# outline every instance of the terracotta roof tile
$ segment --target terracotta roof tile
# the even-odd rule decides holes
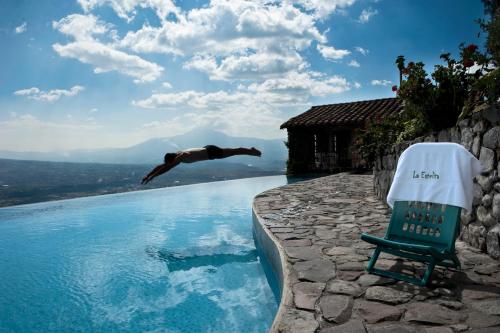
[[[290,119],[282,124],[280,128],[288,128],[298,126],[327,125],[338,125],[360,123],[368,119],[381,118],[396,114],[403,108],[402,101],[396,98],[385,98],[372,100],[333,104],[314,106],[307,111],[297,116]]]

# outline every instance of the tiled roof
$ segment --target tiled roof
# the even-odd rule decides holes
[[[280,128],[288,128],[298,126],[327,125],[338,125],[358,123],[362,122],[368,119],[381,119],[391,115],[397,114],[403,108],[402,101],[396,98],[381,99],[353,102],[315,106],[303,113],[290,119],[282,124]]]

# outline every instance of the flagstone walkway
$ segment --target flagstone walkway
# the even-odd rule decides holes
[[[284,299],[271,331],[305,333],[313,332],[326,333],[347,333],[351,332],[396,333],[416,332],[439,333],[465,332],[500,333],[500,262],[459,241],[456,245],[463,270],[451,270],[437,267],[434,271],[432,285],[428,288],[367,274],[364,270],[372,251],[372,246],[360,240],[360,233],[365,232],[382,236],[387,226],[389,213],[385,205],[373,195],[373,177],[369,175],[351,175],[343,173],[273,189],[258,195],[254,202],[254,211],[260,221],[268,230],[286,260],[284,272],[285,278]],[[388,255],[381,255],[376,267],[397,269],[401,271],[421,273],[423,268],[420,264],[406,260],[398,260]]]

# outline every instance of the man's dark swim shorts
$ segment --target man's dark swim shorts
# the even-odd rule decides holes
[[[208,157],[210,160],[223,158],[223,151],[220,147],[213,145],[207,145],[203,147],[207,150]]]

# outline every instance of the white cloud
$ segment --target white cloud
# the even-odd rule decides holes
[[[324,58],[328,60],[339,60],[350,54],[351,52],[347,50],[337,49],[333,48],[335,47],[326,46],[319,44],[318,43],[317,48],[317,49]]]
[[[84,11],[88,12],[97,7],[107,5],[111,7],[119,17],[129,22],[133,20],[137,14],[137,7],[144,8],[150,8],[154,10],[159,18],[165,20],[169,13],[180,14],[181,10],[175,6],[174,1],[170,0],[77,0]],[[321,19],[325,18],[334,12],[353,4],[358,0],[309,0],[269,1],[255,0],[252,2],[259,4],[271,4],[276,5],[282,2],[288,2],[300,6],[306,11],[312,13],[316,18]],[[232,0],[231,3],[244,2],[240,0]],[[211,3],[222,2],[224,1],[211,1]]]
[[[370,51],[361,47],[355,47],[355,50],[363,55],[367,55],[369,52]]]
[[[306,69],[308,64],[299,53],[307,48],[315,41],[322,44],[327,42],[325,32],[320,32],[316,24],[335,11],[352,5],[357,0],[288,0],[280,1],[212,0],[204,6],[185,11],[178,7],[170,0],[78,0],[86,15],[73,14],[54,24],[55,28],[75,38],[75,43],[86,42],[99,43],[101,59],[105,52],[109,61],[113,61],[110,49],[120,53],[129,48],[137,53],[162,53],[189,58],[184,64],[185,69],[195,69],[205,73],[213,80],[243,80],[275,77],[289,72]],[[160,24],[152,27],[148,22],[136,31],[128,31],[121,40],[115,31],[112,43],[104,44],[96,40],[96,36],[101,36],[112,27],[100,21],[89,12],[100,6],[110,6],[118,16],[128,21],[133,20],[140,8],[148,8],[153,9],[160,19]],[[84,44],[76,51],[77,46],[73,43],[64,46],[73,49],[63,53],[69,56],[98,67],[97,71],[107,71],[108,66],[96,65],[94,59],[97,45]],[[332,60],[340,59],[351,52],[322,45],[318,47],[325,58]],[[158,77],[159,73],[151,75],[150,79],[140,79],[129,71],[128,75],[134,76],[139,82],[151,81]],[[56,43],[54,47],[58,52],[63,51],[60,45]],[[110,69],[123,72],[121,65]],[[83,46],[92,46],[92,56],[89,49],[82,50]],[[158,72],[158,68],[148,66],[150,70]]]
[[[362,23],[367,23],[371,18],[372,17],[378,13],[378,11],[371,8],[367,8],[369,9],[364,9],[361,13],[359,17],[359,22]]]
[[[194,100],[200,98],[204,94],[194,91],[190,90],[177,93],[156,93],[144,100],[134,101],[133,100],[132,104],[143,108],[165,108],[174,107],[181,104],[187,104],[191,106],[200,108],[204,107]]]
[[[39,89],[40,88],[32,87],[33,88],[19,90],[14,92],[15,95],[20,96],[25,96],[31,99],[47,102],[54,102],[58,100],[63,96],[69,97],[77,95],[80,92],[84,90],[84,87],[77,85],[68,90],[62,89],[54,89],[46,92]]]
[[[151,137],[165,136],[165,132],[174,135],[181,134],[196,128],[210,127],[212,129],[234,136],[244,136],[260,138],[278,138],[283,137],[284,133],[279,130],[280,124],[284,122],[284,117],[279,113],[265,105],[257,105],[256,109],[249,108],[244,106],[235,104],[233,108],[225,109],[214,109],[200,113],[196,112],[187,112],[170,120],[161,122],[160,121],[144,124],[144,136]],[[299,109],[293,109],[292,112],[299,112]]]
[[[165,19],[169,13],[178,13],[179,11],[171,0],[78,0],[78,2],[84,11],[88,12],[97,7],[108,5],[113,9],[120,18],[124,19],[128,22],[131,22],[135,17],[137,13],[136,7],[147,8],[152,8],[160,19]]]
[[[71,14],[64,18],[59,21],[53,21],[52,24],[53,28],[56,29],[62,33],[72,37],[77,41],[95,41],[94,35],[100,35],[104,34],[109,31],[109,26],[103,22],[98,20],[95,16],[89,15]]]
[[[288,72],[305,69],[308,65],[298,53],[280,54],[262,52],[248,55],[232,55],[225,58],[217,64],[216,58],[212,56],[197,55],[183,65],[185,69],[195,69],[207,73],[212,80],[258,79],[263,79],[276,76],[280,76]]]
[[[316,73],[316,77],[309,73],[304,73],[292,72],[281,78],[268,79],[260,83],[253,83],[247,86],[241,85],[236,92],[219,91],[206,93],[191,90],[173,93],[156,93],[145,99],[133,102],[133,105],[145,108],[159,108],[170,109],[185,105],[191,108],[200,109],[229,109],[244,105],[254,109],[259,109],[259,105],[267,105],[275,108],[297,104],[306,104],[311,96],[325,96],[331,94],[336,94],[344,92],[350,89],[352,85],[344,78],[337,76],[326,77],[325,75]]]
[[[359,83],[349,81],[343,77],[315,72],[310,69],[304,51],[317,43],[319,52],[328,60],[339,60],[351,54],[351,50],[338,50],[328,45],[323,21],[328,15],[351,6],[356,0],[212,0],[197,8],[183,10],[169,0],[78,0],[85,15],[73,14],[53,24],[54,28],[71,37],[70,41],[52,45],[54,49],[60,56],[76,59],[93,67],[96,73],[116,71],[134,78],[136,82],[146,82],[161,79],[156,88],[162,87],[170,90],[161,89],[132,102],[134,106],[152,109],[165,109],[169,111],[164,113],[168,120],[158,119],[130,131],[126,142],[165,135],[166,131],[173,135],[200,126],[210,126],[225,133],[269,138],[282,136],[283,132],[278,129],[280,124],[294,114],[301,112],[310,105],[312,96],[323,97],[360,87]],[[147,60],[144,54],[159,54],[171,55],[184,69],[202,71],[212,80],[237,81],[237,85],[224,83],[230,89],[207,92],[191,89],[175,92],[170,83],[163,80],[161,66]],[[130,30],[133,25],[119,25],[126,28],[119,36],[113,25],[104,22],[97,15],[100,6],[109,6],[123,19],[130,22],[146,8],[155,12],[159,19],[146,24],[136,30]],[[148,116],[154,112],[143,110]]]
[[[195,109],[183,108],[186,112],[182,114],[165,121],[155,121],[144,124],[139,132],[143,133],[142,136],[148,138],[165,136],[165,132],[171,135],[183,134],[196,128],[210,127],[212,129],[226,133],[227,135],[255,137],[260,138],[275,138],[282,137],[283,133],[279,129],[280,124],[284,122],[284,117],[276,110],[264,104],[257,105],[257,108],[250,108],[246,105],[239,105],[235,102],[231,108],[214,108],[200,112]],[[177,108],[185,107],[180,103]],[[298,109],[293,109],[292,112],[298,112]]]
[[[22,96],[27,96],[34,95],[40,93],[40,91],[38,88],[34,87],[31,87],[33,88],[19,90],[14,92],[15,95]]]
[[[254,83],[248,86],[248,91],[254,93],[258,93],[258,99],[263,98],[259,95],[264,95],[272,93],[287,96],[289,100],[295,100],[305,103],[310,96],[325,96],[331,94],[336,94],[344,92],[350,89],[351,86],[345,78],[338,76],[327,77],[320,73],[315,73],[316,75],[309,73],[299,73],[295,72],[287,75],[286,77],[274,79],[269,79],[259,84]]]
[[[171,108],[185,105],[199,110],[228,108],[239,105],[252,105],[254,101],[252,95],[246,92],[237,92],[233,93],[220,90],[221,91],[206,93],[189,90],[176,93],[160,94],[154,94],[150,97],[144,100],[133,102],[134,105],[146,108]]]
[[[23,22],[20,26],[17,26],[14,30],[14,31],[16,34],[20,34],[26,32],[27,30],[27,22]]]
[[[135,106],[152,109],[165,109],[183,115],[175,117],[172,121],[148,123],[147,128],[161,128],[170,129],[175,124],[190,128],[209,126],[230,135],[249,136],[265,138],[275,138],[283,135],[278,129],[280,124],[292,114],[296,114],[310,106],[310,96],[326,96],[344,92],[358,85],[349,83],[346,79],[338,76],[329,76],[319,73],[304,73],[292,72],[281,78],[268,79],[260,83],[239,86],[237,91],[229,92],[220,90],[215,92],[203,92],[191,90],[172,93],[156,93],[145,99],[132,102]]]
[[[93,113],[98,112],[98,108],[94,108],[90,109],[90,112]]]
[[[355,67],[360,67],[359,61],[358,63],[356,60],[351,60],[348,64],[348,66]]]
[[[388,86],[392,84],[392,81],[388,80],[372,80],[371,83],[371,85],[376,86]]]
[[[292,1],[302,6],[307,10],[312,10],[316,18],[325,18],[335,11],[339,8],[344,8],[350,6],[355,3],[356,0],[326,0],[328,1],[322,0],[296,0]]]
[[[104,44],[97,40],[94,35],[101,35],[109,31],[109,27],[92,15],[84,15],[74,14],[66,17],[57,22],[53,22],[53,27],[63,33],[73,37],[76,41],[63,45],[57,43],[52,45],[54,50],[61,56],[76,59],[82,62],[94,66],[94,73],[102,73],[112,71],[117,71],[128,76],[135,78],[134,82],[139,83],[154,81],[161,75],[164,69],[160,66],[154,63],[147,61],[136,55],[132,55],[116,49],[111,45]]]
[[[149,62],[135,55],[131,55],[100,43],[89,41],[81,41],[67,44],[66,45],[54,44],[53,48],[60,56],[77,59],[81,62],[93,65],[95,73],[103,73],[111,71],[117,71],[128,76],[135,78],[134,83],[140,83],[154,81],[161,75],[164,69],[155,63]]]
[[[202,53],[225,55],[248,50],[276,50],[305,49],[314,40],[326,43],[326,38],[321,34],[315,25],[315,18],[286,2],[272,4],[262,1],[222,1],[213,1],[206,7],[192,9],[188,12],[178,16],[178,21],[166,21],[159,27],[143,26],[140,30],[128,33],[121,42],[121,46],[128,47],[137,52],[153,52],[168,53],[178,55],[191,55]]]
[[[353,83],[354,88],[358,89],[362,87],[362,85],[358,82],[354,82],[354,85]]]
[[[197,55],[192,58],[188,61],[184,63],[183,68],[188,69],[193,69],[198,70],[205,73],[212,73],[212,76],[218,69],[218,65],[215,57],[206,54],[204,55]]]

